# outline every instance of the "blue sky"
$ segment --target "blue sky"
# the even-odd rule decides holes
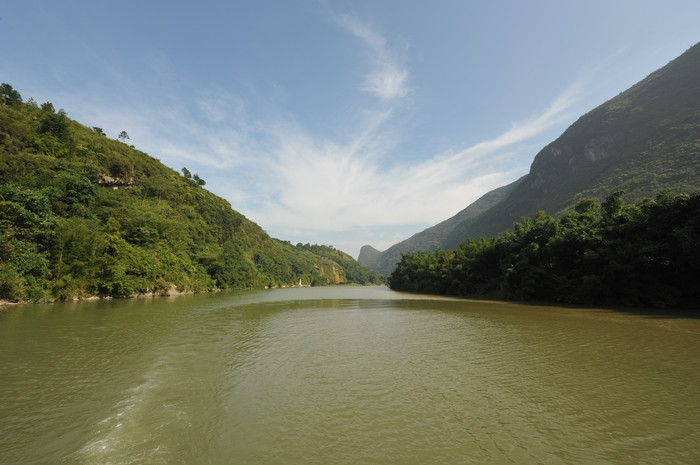
[[[130,135],[130,143],[176,170],[186,167],[206,180],[206,187],[279,239],[332,245],[357,257],[361,246],[368,243],[381,250],[453,215],[485,193],[525,175],[536,153],[586,112],[618,94],[700,41],[700,1],[586,1],[306,0],[195,1],[9,0],[0,6],[0,79],[39,103],[49,101],[86,126],[99,126],[113,139],[124,129]]]

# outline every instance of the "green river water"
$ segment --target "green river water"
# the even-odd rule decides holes
[[[15,306],[0,312],[0,464],[518,464],[700,464],[700,320],[649,316],[592,309],[573,309],[439,298],[397,293],[381,287],[328,287],[170,297]]]

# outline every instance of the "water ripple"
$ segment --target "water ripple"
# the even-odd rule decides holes
[[[430,298],[393,293],[380,288],[282,290],[257,293],[209,295],[141,302],[86,304],[16,312],[0,320],[0,368],[4,375],[0,388],[0,463],[130,464],[134,463],[385,464],[443,464],[447,463],[524,464],[594,463],[613,464],[697,463],[700,459],[700,323],[696,320],[662,320],[604,312]]]

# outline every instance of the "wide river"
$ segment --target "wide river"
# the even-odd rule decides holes
[[[570,309],[439,298],[396,293],[382,287],[326,287],[141,299],[93,301],[11,307],[0,314],[0,464],[472,464],[700,464],[700,320],[646,316],[592,309]]]

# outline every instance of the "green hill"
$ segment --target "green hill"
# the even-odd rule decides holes
[[[270,238],[260,227],[232,209],[229,203],[204,189],[205,181],[183,169],[182,175],[150,156],[124,143],[128,136],[124,132],[118,141],[107,138],[100,128],[89,128],[69,119],[63,110],[56,111],[51,103],[37,104],[31,99],[24,103],[19,93],[6,83],[0,89],[0,250],[0,299],[15,301],[81,298],[92,296],[124,296],[142,293],[198,292],[221,288],[240,288],[293,285],[318,285],[348,283],[379,283],[380,276],[361,266],[346,254],[330,247],[294,245]]]
[[[519,181],[491,192],[452,218],[392,247],[369,262],[361,254],[359,261],[386,274],[392,271],[402,253],[433,250],[439,248],[454,249],[471,239],[490,237],[511,230],[515,222],[535,216],[539,210],[561,218],[581,200],[588,198],[601,201],[618,190],[626,190],[625,200],[633,202],[652,197],[666,189],[678,192],[692,192],[700,188],[700,44],[696,44],[680,56],[629,89],[582,116],[557,139],[542,149],[535,157],[529,173]]]

